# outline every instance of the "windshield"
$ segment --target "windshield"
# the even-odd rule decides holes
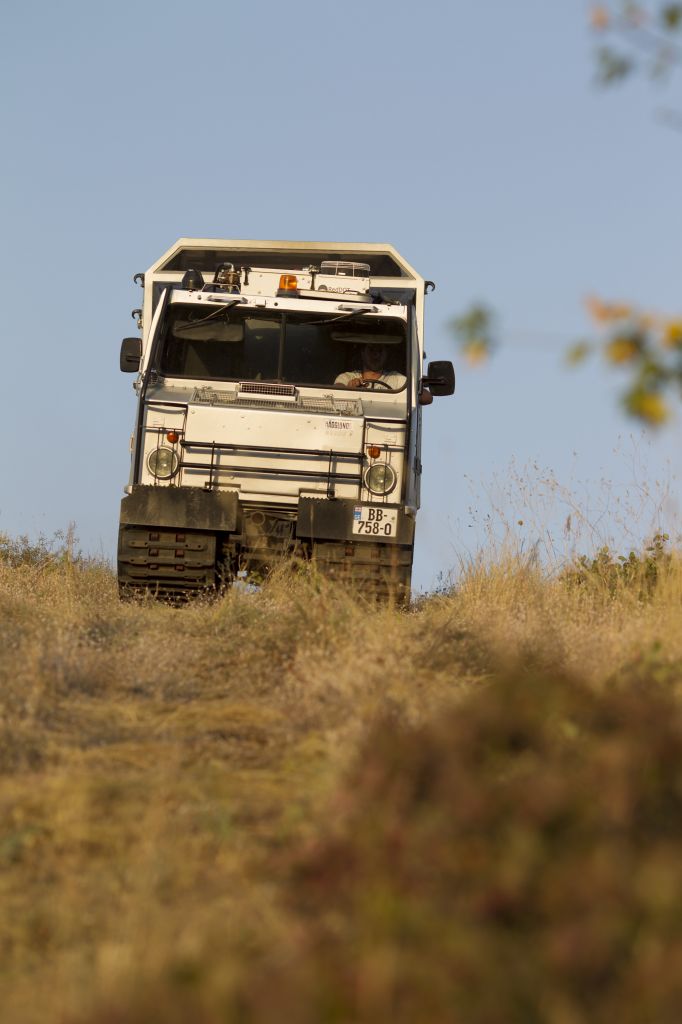
[[[282,382],[299,385],[380,388],[391,391],[399,390],[405,385],[406,347],[406,322],[396,317],[364,316],[360,313],[331,314],[327,311],[276,313],[240,307],[210,307],[175,302],[168,309],[163,329],[159,370],[165,376],[215,380]]]

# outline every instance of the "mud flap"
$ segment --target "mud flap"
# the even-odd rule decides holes
[[[315,498],[301,498],[298,507],[297,536],[315,541],[350,540],[362,544],[367,543],[372,544],[371,538],[366,538],[353,532],[354,512],[356,508],[365,508],[362,504],[351,499],[341,499],[327,500]],[[414,541],[415,521],[414,516],[408,516],[403,509],[395,506],[385,506],[397,510],[397,528],[394,536],[386,539],[385,544],[394,545],[412,546]]]
[[[220,532],[234,532],[237,528],[239,505],[236,492],[207,491],[197,487],[187,487],[135,485],[130,494],[122,499],[120,521],[122,525],[145,526],[152,528],[167,528],[179,530],[200,530]]]

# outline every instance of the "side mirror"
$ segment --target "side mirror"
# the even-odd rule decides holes
[[[120,368],[122,372],[135,372],[139,371],[142,353],[142,340],[138,337],[123,338],[121,346],[120,357]]]
[[[455,373],[453,365],[450,361],[435,361],[428,364],[427,376],[421,378],[421,388],[428,388],[432,395],[437,396],[445,396],[452,395],[455,390]]]

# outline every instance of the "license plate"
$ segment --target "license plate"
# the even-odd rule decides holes
[[[364,536],[371,536],[379,538],[395,537],[397,529],[398,510],[384,508],[376,506],[354,506],[352,533]]]

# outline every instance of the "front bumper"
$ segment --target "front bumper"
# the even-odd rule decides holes
[[[206,491],[200,488],[135,485],[129,495],[121,500],[121,526],[142,526],[232,534],[242,532],[244,519],[243,508],[236,492]],[[304,497],[299,500],[295,517],[295,537],[308,541],[351,541],[361,543],[376,543],[376,538],[353,534],[354,511],[360,503],[352,499],[329,499]],[[416,519],[398,508],[396,535],[382,539],[382,544],[413,545]],[[263,507],[267,517],[277,518],[277,511],[274,506],[271,513]]]

